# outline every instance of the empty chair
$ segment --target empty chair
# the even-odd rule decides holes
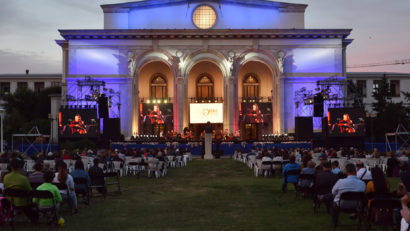
[[[268,176],[272,174],[272,161],[262,161],[261,166],[262,175],[264,176]]]
[[[121,193],[120,183],[119,178],[119,173],[117,172],[106,172],[108,173],[104,173],[105,183],[105,187],[113,185],[117,185],[117,192],[120,193]]]
[[[387,227],[391,226],[395,231],[394,227],[400,225],[395,222],[395,216],[397,212],[401,209],[401,204],[399,199],[389,198],[377,198],[372,200],[371,201],[369,210],[369,214],[367,218],[366,227],[367,230],[371,230],[372,225],[379,226]]]

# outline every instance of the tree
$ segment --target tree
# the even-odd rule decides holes
[[[52,94],[61,93],[61,87],[49,87],[51,88],[46,88],[39,93],[36,93],[27,88],[19,89],[13,94],[6,95],[4,98],[5,103],[6,115],[4,122],[4,133],[6,138],[11,138],[11,135],[15,133],[26,133],[34,126],[38,126],[40,132],[44,134],[49,134],[50,130],[50,122],[48,118],[51,108],[51,99],[47,95]]]
[[[396,103],[392,102],[390,95],[390,86],[386,78],[384,76],[383,79],[378,82],[378,88],[376,88],[373,94],[375,101],[372,105],[373,109],[377,114],[373,124],[374,127],[373,130],[377,141],[384,141],[386,133],[395,132],[399,124],[401,124],[408,129],[410,124],[409,109],[403,102]]]

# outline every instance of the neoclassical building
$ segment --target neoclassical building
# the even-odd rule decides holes
[[[104,29],[76,30],[59,30],[64,40],[56,40],[63,50],[63,70],[62,75],[63,97],[63,105],[88,105],[88,100],[96,91],[92,81],[105,83],[97,92],[107,91],[111,95],[110,117],[119,117],[121,121],[121,132],[127,137],[142,133],[145,120],[144,114],[149,104],[167,105],[168,114],[172,117],[171,128],[176,132],[182,132],[185,127],[200,128],[193,122],[197,118],[192,104],[222,105],[222,112],[209,111],[223,115],[216,123],[222,129],[240,133],[244,133],[245,125],[263,121],[260,127],[266,133],[285,133],[294,131],[294,116],[312,116],[310,110],[301,110],[295,98],[295,92],[303,88],[312,91],[317,87],[317,81],[330,78],[345,80],[346,47],[352,40],[348,39],[351,29],[306,29],[304,19],[307,5],[286,3],[263,0],[211,0],[205,1],[193,0],[189,1],[175,0],[146,0],[126,3],[106,5],[101,6],[104,13]],[[262,116],[260,120],[251,106],[258,103]],[[254,116],[253,119],[245,118],[248,114]]]

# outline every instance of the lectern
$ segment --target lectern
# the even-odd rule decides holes
[[[206,126],[205,129],[205,152],[204,159],[212,159],[214,158],[212,154],[212,127],[210,122],[208,121]]]

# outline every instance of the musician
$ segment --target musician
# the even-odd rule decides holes
[[[154,105],[154,107],[153,112],[152,110],[149,116],[150,120],[151,120],[151,124],[164,124],[164,119],[161,111],[160,110],[158,105]]]
[[[263,123],[263,119],[262,114],[257,104],[253,104],[252,109],[249,113],[248,115],[249,117],[250,123]]]
[[[71,122],[69,126],[71,129],[71,133],[73,134],[77,134],[83,135],[87,134],[87,132],[85,124],[81,117],[81,115],[77,114],[75,115],[75,119]]]
[[[343,119],[339,121],[339,125],[340,131],[342,134],[345,133],[354,133],[356,132],[354,127],[353,126],[353,122],[350,118],[349,113],[348,115],[347,113],[343,115]]]

